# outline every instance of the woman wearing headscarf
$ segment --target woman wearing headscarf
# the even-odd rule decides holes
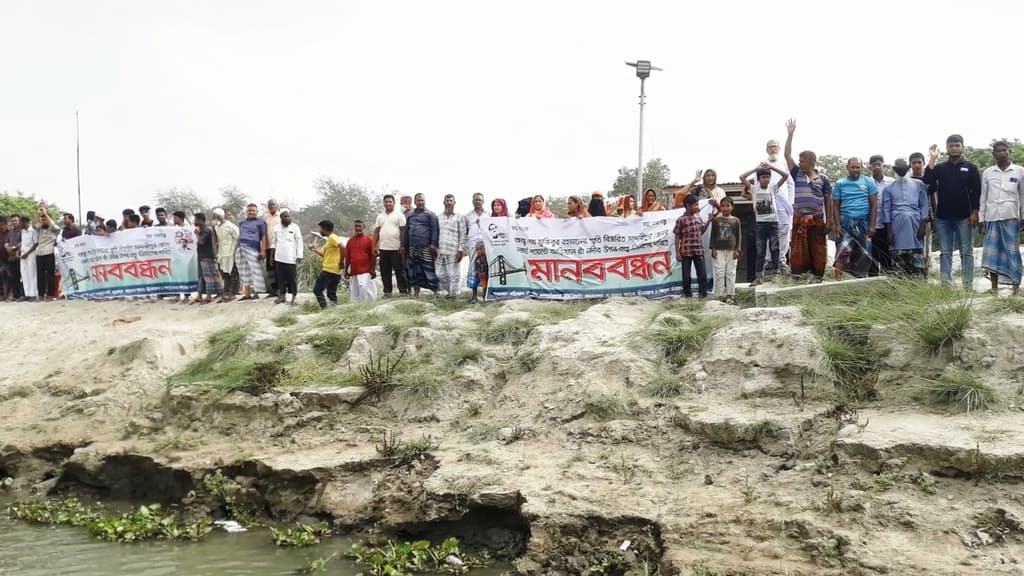
[[[627,196],[620,197],[618,203],[618,207],[616,210],[616,215],[622,218],[625,218],[637,215],[635,199],[632,195],[625,195]]]
[[[579,196],[573,195],[568,197],[567,202],[567,216],[571,218],[573,217],[578,218],[586,218],[590,217],[587,207]]]
[[[707,199],[716,210],[718,209],[718,202],[727,195],[723,189],[717,185],[717,173],[712,169],[705,170],[697,170],[695,178],[678,193],[684,198],[691,194],[695,194],[699,200]]]
[[[539,219],[544,218],[554,218],[554,215],[545,206],[545,200],[543,196],[538,194],[533,197],[531,207],[528,215]]]
[[[532,204],[532,199],[528,197],[519,201],[515,215],[516,218],[525,217],[530,213]]]
[[[717,213],[720,200],[727,196],[725,191],[717,185],[717,174],[714,169],[698,170],[694,179],[678,193],[685,197],[691,194],[696,195],[699,200],[707,200]],[[710,293],[713,280],[713,259],[706,259],[707,275]],[[709,253],[710,247],[711,233],[709,227],[703,235],[702,241],[705,253]]]
[[[510,216],[507,206],[506,202],[501,198],[497,198],[492,201],[492,208],[491,217],[506,217]]]
[[[603,217],[607,216],[603,195],[600,191],[596,191],[591,194],[591,199],[588,210],[591,217]]]
[[[648,188],[644,193],[643,202],[640,210],[640,214],[656,211],[664,211],[665,207],[657,200],[657,194],[654,188]]]

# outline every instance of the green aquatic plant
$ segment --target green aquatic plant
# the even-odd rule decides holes
[[[433,546],[427,541],[404,542],[391,540],[365,544],[355,544],[346,555],[362,568],[366,576],[398,576],[448,574],[465,574],[475,567],[479,567],[484,564],[478,560],[465,557],[459,549],[459,541],[454,538],[448,538],[439,545]]]
[[[85,528],[91,535],[99,539],[112,542],[129,543],[153,539],[182,540],[199,540],[208,534],[212,527],[210,520],[205,518],[189,523],[178,522],[174,515],[164,513],[159,504],[141,506],[137,509],[120,515],[109,515],[102,504],[86,504],[73,497],[57,500],[32,500],[9,504],[6,511],[11,518],[31,523],[51,525],[65,525]]]
[[[280,529],[272,527],[270,529],[272,538],[275,545],[283,547],[306,547],[321,543],[321,538],[328,537],[331,533],[329,525],[325,522],[320,522],[314,525],[297,524],[293,527],[284,528]]]

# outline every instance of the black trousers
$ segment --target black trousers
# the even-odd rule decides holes
[[[281,285],[275,270],[276,263],[274,259],[275,255],[275,249],[271,248],[268,248],[265,260],[264,259],[267,273],[266,276],[268,284],[268,294],[277,294]]]
[[[8,261],[8,276],[10,285],[11,297],[17,299],[24,296],[24,291],[21,282],[20,261],[19,257]]]
[[[297,294],[297,265],[293,263],[292,264],[280,262],[274,262],[274,268],[276,275],[276,283],[278,296],[283,298],[286,292],[294,295]]]
[[[320,307],[325,309],[328,301],[337,304],[337,290],[341,279],[341,275],[325,271],[321,271],[314,288],[314,294]]]
[[[869,271],[869,276],[877,276],[881,273],[890,273],[895,271],[896,263],[893,258],[888,240],[888,226],[877,230],[872,240],[871,254],[872,260]]]
[[[683,274],[683,288],[684,296],[688,298],[692,297],[692,277],[691,266],[696,269],[700,297],[707,297],[707,275],[705,257],[701,255],[693,256],[682,256],[681,263]]]
[[[37,275],[37,287],[40,298],[45,298],[54,297],[56,293],[56,275],[55,254],[47,255],[36,255]]]
[[[391,294],[393,290],[392,276],[393,271],[397,279],[398,289],[400,293],[407,294],[409,291],[405,268],[401,252],[397,250],[379,250],[379,265],[384,294]]]

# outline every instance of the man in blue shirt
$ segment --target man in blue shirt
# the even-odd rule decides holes
[[[236,263],[239,273],[240,283],[243,289],[243,297],[239,300],[258,300],[258,294],[266,290],[266,283],[264,275],[263,264],[269,243],[266,224],[264,220],[257,218],[257,206],[251,202],[246,208],[246,218],[239,223],[239,239]]]
[[[848,272],[858,278],[866,275],[871,263],[871,252],[870,243],[877,224],[877,211],[878,188],[873,180],[863,175],[863,164],[859,158],[849,158],[847,164],[848,176],[835,182],[832,193],[833,221],[840,223],[836,233],[840,243],[835,260],[836,273]]]

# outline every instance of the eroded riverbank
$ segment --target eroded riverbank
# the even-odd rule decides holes
[[[938,309],[970,308],[961,331],[934,350],[926,350],[909,317],[931,318],[923,304],[897,320],[876,318],[863,330],[836,329],[854,317],[826,317],[805,305],[742,309],[717,305],[618,299],[595,304],[519,302],[472,308],[444,301],[388,301],[369,308],[345,305],[326,313],[274,311],[264,302],[201,310],[154,303],[61,303],[52,307],[53,319],[38,326],[41,341],[26,343],[0,385],[0,408],[12,416],[0,422],[0,476],[13,476],[15,492],[88,493],[102,497],[174,503],[186,500],[222,515],[224,503],[208,499],[204,478],[219,471],[239,486],[239,498],[258,515],[276,522],[327,521],[340,534],[378,533],[403,538],[456,536],[472,546],[514,559],[517,574],[751,574],[1015,574],[1024,560],[1024,535],[1019,526],[1024,445],[1019,374],[1024,374],[1024,318],[1011,304],[914,292]],[[936,401],[932,383],[956,378],[965,371],[990,392],[985,405],[968,411]],[[108,322],[139,317],[98,334],[62,330],[87,316]],[[25,307],[24,327],[36,321]]]

